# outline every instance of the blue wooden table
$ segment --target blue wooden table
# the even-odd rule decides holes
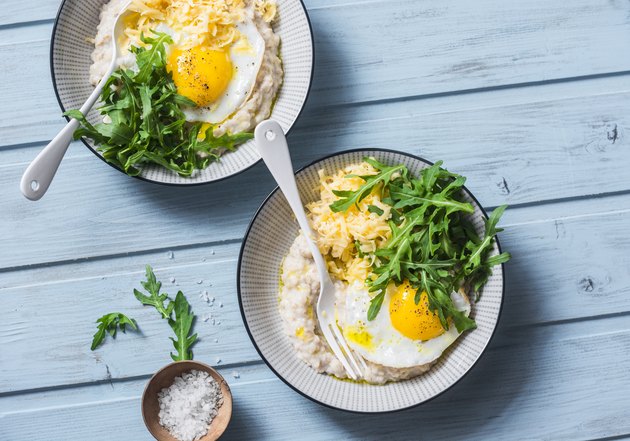
[[[139,399],[149,375],[168,362],[167,326],[134,299],[131,291],[143,277],[144,264],[151,263],[171,294],[180,289],[188,294],[198,315],[213,314],[217,322],[199,320],[197,329],[203,340],[195,347],[195,358],[217,366],[232,386],[235,403],[233,419],[224,439],[319,440],[358,439],[618,439],[630,437],[630,50],[630,2],[623,0],[474,0],[306,0],[315,36],[317,62],[312,92],[303,115],[289,137],[296,168],[333,151],[369,146],[399,149],[435,160],[444,159],[448,169],[468,176],[467,184],[488,210],[507,202],[501,245],[514,256],[508,266],[505,308],[496,336],[485,356],[468,376],[445,394],[416,409],[380,416],[353,415],[320,407],[292,391],[265,366],[249,341],[237,309],[235,269],[241,240],[251,215],[275,184],[262,164],[230,180],[195,188],[162,187],[132,179],[103,164],[80,143],[73,143],[47,195],[36,204],[21,197],[17,184],[26,165],[64,124],[52,89],[48,61],[49,38],[59,0],[2,0],[0,16],[0,441],[150,439],[140,415]],[[127,334],[93,352],[89,347],[96,317],[113,310],[125,311],[142,323],[142,335]],[[204,289],[217,299],[209,308],[197,295]]]

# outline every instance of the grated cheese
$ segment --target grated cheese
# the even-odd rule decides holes
[[[262,17],[265,22],[270,23],[274,21],[276,17],[277,11],[277,6],[275,1],[265,0],[257,0],[255,6],[256,10],[260,13]]]
[[[370,273],[371,261],[366,257],[360,257],[355,243],[358,242],[361,253],[372,253],[389,239],[391,233],[388,223],[391,213],[391,207],[383,203],[376,189],[359,204],[359,209],[352,207],[345,212],[332,212],[329,206],[338,199],[333,190],[355,191],[365,182],[360,178],[347,175],[372,175],[378,172],[370,165],[364,162],[348,166],[328,176],[323,169],[319,171],[320,183],[319,189],[320,199],[307,205],[311,225],[318,234],[318,245],[327,262],[329,272],[337,278],[348,282],[359,281],[363,282]],[[384,212],[380,215],[366,211],[369,205],[377,206]]]
[[[127,47],[132,44],[141,45],[140,36],[143,32],[147,36],[152,29],[159,30],[158,26],[163,25],[169,28],[177,35],[185,35],[185,41],[175,41],[181,48],[186,49],[201,45],[214,49],[219,49],[229,46],[241,37],[236,25],[248,18],[246,9],[248,4],[245,0],[132,0],[128,10],[134,11],[125,18],[125,34],[127,38],[122,44]],[[275,0],[258,0],[255,5],[255,9],[267,23],[275,19],[277,11]]]

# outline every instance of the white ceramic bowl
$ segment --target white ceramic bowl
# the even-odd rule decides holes
[[[395,411],[414,406],[432,399],[452,386],[470,370],[485,350],[495,330],[501,310],[504,294],[503,265],[495,266],[479,302],[473,306],[472,315],[479,326],[475,330],[464,334],[446,351],[430,371],[414,379],[378,386],[337,380],[330,376],[317,373],[298,358],[284,333],[278,306],[279,268],[299,230],[283,194],[276,188],[262,204],[252,220],[242,244],[237,275],[237,285],[242,316],[251,339],[263,360],[284,382],[303,395],[323,405],[349,411],[370,413]],[[390,165],[404,163],[413,174],[430,165],[428,161],[405,153],[379,149],[350,150],[332,155],[307,166],[296,173],[297,184],[304,203],[316,200],[319,183],[318,170],[323,169],[332,172],[370,156]],[[465,198],[475,206],[475,213],[469,217],[479,234],[483,233],[486,214],[469,191],[465,189]],[[491,254],[501,253],[497,241]]]
[[[83,104],[93,89],[89,82],[89,70],[93,45],[86,39],[94,37],[99,20],[99,15],[102,5],[109,0],[64,0],[60,7],[52,34],[50,54],[51,72],[55,91],[62,111],[78,108]],[[273,29],[281,39],[281,55],[284,71],[284,79],[276,102],[270,117],[279,122],[286,133],[290,130],[302,110],[311,85],[313,64],[313,40],[309,20],[303,3],[299,0],[277,0],[279,18]],[[221,160],[212,164],[189,178],[181,177],[175,173],[158,166],[145,166],[138,178],[157,183],[179,185],[190,185],[207,183],[227,178],[247,169],[260,161],[253,139],[241,145],[235,152],[226,153]],[[88,115],[88,119],[93,123],[100,121],[97,105]],[[84,144],[100,158],[102,157],[91,140],[83,139]]]

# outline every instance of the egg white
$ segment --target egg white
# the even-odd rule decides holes
[[[391,290],[386,292],[381,310],[374,320],[368,322],[367,314],[370,304],[370,294],[362,283],[358,282],[347,287],[344,297],[346,303],[338,302],[337,307],[337,320],[343,331],[361,329],[369,334],[371,342],[368,346],[359,344],[347,338],[346,339],[351,348],[367,360],[385,366],[396,368],[408,368],[433,362],[457,339],[460,334],[454,325],[438,337],[425,341],[410,339],[397,331],[392,324],[389,312],[389,303],[391,299]],[[469,316],[471,309],[468,298],[460,292],[453,292],[451,297],[456,308]]]
[[[237,24],[237,28],[243,37],[243,41],[232,44],[229,49],[229,56],[234,67],[234,73],[223,95],[209,106],[201,107],[187,107],[182,109],[188,121],[200,121],[214,124],[222,122],[239,109],[248,98],[254,88],[257,76],[261,66],[265,49],[265,41],[252,21],[245,21]]]

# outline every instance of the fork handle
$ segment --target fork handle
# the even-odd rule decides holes
[[[29,165],[23,174],[20,184],[20,189],[23,195],[29,200],[36,201],[40,199],[47,191],[69,146],[73,139],[74,132],[79,126],[79,120],[72,118],[66,125],[35,158]],[[108,70],[81,108],[80,111],[85,116],[94,105],[98,98],[104,86],[111,75],[116,65],[115,56],[110,65]]]
[[[23,195],[28,199],[34,201],[39,200],[46,192],[73,138],[73,133],[79,125],[79,121],[75,119],[71,119],[66,125],[42,151],[37,156],[30,164],[23,174],[20,184],[20,189]]]
[[[295,216],[298,223],[305,235],[310,249],[317,266],[326,272],[326,265],[315,242],[314,234],[307,219],[297,187],[287,142],[283,131],[279,123],[273,120],[265,120],[258,124],[255,130],[255,139],[258,150],[262,158],[284,195]]]

